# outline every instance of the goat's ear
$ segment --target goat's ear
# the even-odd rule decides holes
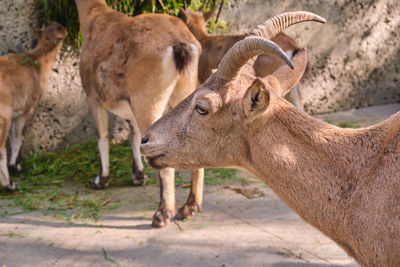
[[[184,8],[180,8],[179,12],[179,16],[182,20],[186,22],[187,21],[187,17],[186,10]]]
[[[270,101],[270,91],[267,89],[265,84],[258,78],[256,78],[251,85],[247,90],[242,100],[244,112],[246,116],[250,117],[261,113],[267,109],[269,105]]]
[[[279,96],[285,96],[300,80],[305,70],[307,63],[307,52],[306,48],[302,48],[304,49],[297,50],[294,55],[292,59],[291,58],[294,68],[292,71],[287,64],[283,64],[276,70],[269,76],[273,76],[274,80],[277,80],[279,85],[272,86],[276,91]]]
[[[43,29],[39,28],[33,28],[33,32],[35,36],[39,39],[41,38],[43,33]]]
[[[203,13],[204,20],[206,23],[214,16],[218,6],[216,4],[209,12]]]

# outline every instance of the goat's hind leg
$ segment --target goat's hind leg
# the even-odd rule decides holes
[[[99,138],[98,142],[98,146],[101,160],[101,167],[99,175],[95,178],[92,184],[92,189],[103,189],[107,187],[109,182],[109,147],[108,124],[108,115],[107,110],[103,107],[101,105],[95,98],[89,97],[87,101],[89,108],[95,122],[98,133]]]
[[[10,134],[9,138],[11,151],[10,163],[9,161],[10,171],[11,171],[18,173],[22,171],[22,160],[20,155],[20,151],[23,141],[23,130],[25,125],[26,119],[24,116],[21,116],[16,118],[12,121]]]
[[[192,178],[190,191],[189,195],[185,204],[180,208],[175,217],[175,219],[180,220],[184,220],[182,219],[188,218],[193,215],[197,212],[201,211],[202,205],[203,192],[204,176],[204,169],[200,169],[196,170],[192,170]]]
[[[10,128],[11,121],[11,114],[9,114],[10,116],[2,116],[0,113],[0,182],[1,184],[6,190],[11,191],[16,191],[17,189],[16,185],[10,178],[9,173],[7,167],[7,160],[6,143],[8,132]]]
[[[140,148],[140,144],[141,136],[139,128],[135,119],[128,121],[130,130],[129,138],[132,149],[133,156],[132,171],[132,182],[134,186],[139,186],[143,184],[145,180],[145,178],[144,167],[141,159]]]

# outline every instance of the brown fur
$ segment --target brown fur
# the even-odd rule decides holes
[[[57,54],[62,45],[62,41],[66,35],[65,29],[59,24],[52,21],[49,25],[41,29],[35,29],[34,32],[39,41],[37,46],[32,50],[19,54],[12,54],[0,57],[0,123],[2,126],[0,129],[0,178],[1,184],[11,190],[15,187],[9,179],[9,176],[5,166],[5,147],[9,129],[11,128],[10,142],[11,146],[11,158],[10,163],[11,167],[21,170],[20,162],[16,162],[22,143],[24,126],[40,100],[44,92],[47,88],[48,79]]]
[[[400,246],[400,112],[375,126],[359,129],[342,129],[317,120],[296,109],[282,98],[282,94],[298,80],[301,72],[297,71],[303,52],[299,52],[292,58],[296,70],[292,71],[286,66],[280,67],[274,74],[263,79],[257,78],[244,70],[237,78],[229,82],[223,81],[213,74],[211,78],[170,112],[150,127],[146,134],[148,141],[140,147],[151,166],[158,168],[163,167],[189,168],[238,166],[245,168],[267,183],[281,198],[290,207],[306,221],[331,238],[363,266],[400,266],[399,250]],[[197,111],[198,106],[207,111],[208,115],[200,115]]]
[[[96,124],[99,136],[99,147],[102,165],[99,176],[94,180],[94,187],[100,189],[108,186],[109,166],[109,150],[107,110],[129,121],[130,127],[130,139],[134,157],[132,179],[134,185],[141,185],[144,181],[144,169],[141,159],[139,148],[141,132],[163,115],[168,108],[172,108],[195,89],[198,59],[201,52],[201,46],[182,21],[175,17],[158,14],[144,14],[133,17],[129,17],[110,8],[106,5],[105,0],[76,0],[84,42],[82,47],[81,56],[80,72],[83,86],[87,94],[88,105]],[[173,170],[166,170],[161,172],[160,178],[162,185],[160,206],[154,218],[153,225],[162,227],[175,213],[175,199],[170,186],[174,183]]]
[[[245,38],[249,34],[237,35],[227,35],[223,36],[219,35],[210,35],[207,33],[206,24],[211,17],[215,10],[212,10],[205,14],[200,11],[192,11],[181,9],[180,14],[190,30],[199,41],[201,43],[203,54],[200,56],[198,72],[198,78],[200,83],[204,83],[212,74],[212,70],[217,68],[221,60],[228,50],[237,42]],[[283,63],[277,56],[264,54],[257,57],[257,58],[253,65],[254,73],[257,77],[265,77],[271,74],[279,68]],[[296,53],[300,48],[294,41],[284,33],[281,33],[271,40],[278,44],[285,52]],[[303,110],[303,106],[298,86],[297,87],[289,92],[286,98],[295,105],[298,109]]]

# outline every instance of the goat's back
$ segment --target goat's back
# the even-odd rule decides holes
[[[135,72],[135,68],[139,65],[138,62],[152,62],[157,65],[161,62],[169,46],[170,47],[176,48],[178,44],[195,45],[200,52],[202,47],[180,19],[168,15],[156,14],[144,14],[133,17],[128,17],[118,12],[110,10],[98,17],[93,19],[90,26],[86,28],[86,33],[84,33],[84,42],[82,48],[80,69],[83,84],[86,90],[92,87],[101,88],[106,87],[113,93],[105,97],[109,99],[115,98],[125,98],[127,93],[125,89],[126,78],[130,73]],[[101,79],[103,82],[99,82],[99,76]]]

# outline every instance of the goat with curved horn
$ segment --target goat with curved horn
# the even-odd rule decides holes
[[[234,77],[246,59],[256,53],[247,50],[259,48],[248,45],[253,41],[244,40],[226,55],[217,73],[212,76],[172,110],[147,129],[140,149],[151,167],[184,169],[215,168],[234,166],[248,170],[266,183],[291,208],[303,219],[329,237],[339,245],[363,267],[382,266],[400,266],[399,250],[400,246],[400,112],[377,124],[367,128],[343,129],[318,120],[300,111],[281,97],[292,88],[304,71],[306,58],[306,49],[299,50],[292,58],[294,72],[285,63],[265,78],[256,77],[246,68],[231,82],[225,81]],[[267,23],[265,33],[256,32],[270,37],[292,23],[296,23],[305,16],[299,15],[300,19],[284,18]]]
[[[312,13],[303,11],[297,11],[295,12],[288,12],[273,17],[256,27],[250,34],[250,36],[236,43],[226,54],[221,61],[218,67],[217,76],[224,80],[230,81],[236,76],[243,65],[251,58],[257,55],[265,53],[268,54],[275,54],[285,61],[292,69],[293,66],[290,60],[276,44],[268,40],[272,39],[282,31],[290,26],[301,22],[310,21],[316,21],[322,23],[327,22],[321,17]]]

